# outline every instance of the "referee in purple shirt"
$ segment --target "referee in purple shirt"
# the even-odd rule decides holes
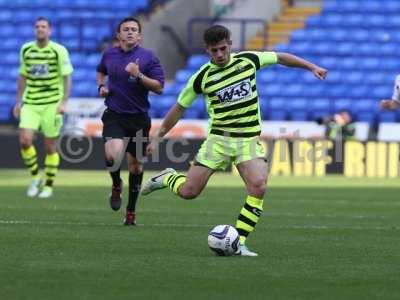
[[[122,20],[118,26],[117,35],[121,46],[106,49],[97,68],[97,84],[100,97],[105,97],[106,109],[102,117],[103,127],[103,138],[105,142],[105,153],[106,163],[112,179],[112,188],[110,196],[110,205],[113,210],[119,210],[122,202],[121,194],[123,183],[120,177],[120,163],[124,153],[127,153],[129,176],[129,198],[124,225],[135,225],[135,208],[143,176],[143,166],[141,161],[144,156],[151,125],[151,120],[148,114],[149,106],[148,95],[149,91],[159,94],[163,92],[164,78],[164,73],[158,58],[149,50],[139,46],[141,39],[141,25],[137,19],[129,17]]]

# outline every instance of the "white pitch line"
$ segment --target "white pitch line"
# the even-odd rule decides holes
[[[377,226],[372,227],[356,226],[337,226],[315,225],[309,224],[311,225],[295,225],[281,226],[267,225],[268,229],[290,229],[313,230],[371,230],[386,231],[386,230],[393,231],[391,230],[399,231],[400,227],[398,226],[389,227]],[[48,221],[39,221],[17,220],[0,220],[0,225],[61,225],[84,226],[111,226],[109,227],[118,226],[122,226],[118,223],[99,223],[77,222]],[[151,224],[138,224],[139,226],[158,227],[165,227],[188,228],[212,228],[216,224],[189,224],[167,223],[155,223]]]

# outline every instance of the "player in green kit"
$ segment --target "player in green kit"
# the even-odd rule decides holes
[[[34,29],[36,40],[24,44],[20,51],[20,65],[17,89],[16,104],[13,111],[15,117],[20,119],[19,126],[20,130],[19,137],[21,148],[21,155],[26,167],[30,170],[32,180],[27,192],[27,196],[32,197],[37,196],[41,198],[47,198],[53,196],[53,182],[57,172],[60,160],[56,145],[62,124],[62,115],[65,109],[65,105],[70,93],[72,66],[69,59],[69,54],[65,47],[50,40],[51,26],[48,19],[41,17],[36,20]],[[37,152],[33,143],[37,131],[43,132],[46,153],[45,162],[45,173],[46,179],[43,185],[39,170],[37,159]]]
[[[199,94],[204,95],[210,120],[209,131],[207,138],[202,145],[187,175],[179,174],[174,169],[167,169],[153,177],[145,184],[142,190],[142,194],[146,195],[158,189],[168,187],[179,196],[185,199],[193,199],[199,195],[207,183],[209,178],[216,170],[225,168],[232,163],[236,166],[246,186],[248,196],[235,224],[240,236],[240,247],[237,254],[244,256],[257,256],[257,253],[250,251],[245,244],[246,238],[254,229],[263,210],[263,199],[266,189],[268,170],[266,160],[266,154],[259,140],[261,132],[261,121],[258,95],[256,85],[256,70],[277,63],[292,67],[304,68],[310,71],[319,79],[324,79],[327,74],[326,70],[308,61],[287,53],[263,52],[251,52],[231,53],[230,49],[232,44],[229,29],[219,25],[214,25],[205,31],[204,36],[207,51],[211,58],[210,62],[206,63],[190,79],[178,98],[177,102],[170,110],[166,116],[155,138],[149,145],[147,149],[150,155],[158,145],[159,140],[171,130]]]

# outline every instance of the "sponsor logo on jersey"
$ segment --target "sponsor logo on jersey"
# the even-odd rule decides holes
[[[41,77],[46,77],[49,73],[49,65],[47,64],[34,64],[36,65],[32,65],[29,71],[29,72],[32,76]]]
[[[217,95],[220,102],[226,104],[228,103],[240,101],[248,98],[252,96],[252,93],[251,82],[249,78],[246,79],[233,85],[226,87],[223,89],[216,92],[216,96]]]

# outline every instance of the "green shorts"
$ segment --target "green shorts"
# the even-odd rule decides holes
[[[55,138],[59,136],[63,121],[62,115],[57,113],[58,103],[53,104],[41,105],[23,104],[20,113],[20,119],[19,128],[24,128],[31,129],[37,131],[41,131],[45,137],[51,138]]]
[[[213,170],[224,170],[233,163],[233,164],[237,165],[243,162],[258,158],[262,158],[266,160],[266,152],[259,138],[260,137],[250,138],[233,138],[214,135],[209,135],[207,139],[203,143],[195,159],[195,164],[203,165]]]

